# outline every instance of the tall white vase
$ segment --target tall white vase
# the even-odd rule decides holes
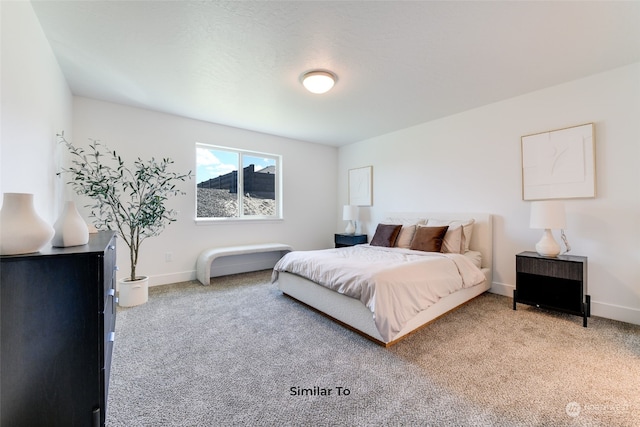
[[[2,207],[0,210],[0,255],[13,255],[37,252],[41,249],[50,241],[54,234],[54,230],[52,226],[39,217],[35,210],[33,200],[33,194],[21,193],[4,193]]]
[[[87,224],[79,213],[76,207],[75,202],[71,201],[67,201],[61,215],[54,224],[55,234],[52,241],[52,246],[57,247],[66,247],[83,245],[88,243],[89,239],[89,232]]]

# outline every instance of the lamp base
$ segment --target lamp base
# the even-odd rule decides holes
[[[539,242],[535,246],[536,250],[539,255],[549,257],[556,257],[560,254],[561,250],[560,245],[556,242],[550,229],[545,229],[544,233],[542,237]]]
[[[346,228],[345,231],[346,234],[355,234],[356,229],[354,224],[352,220],[351,219],[348,223]]]

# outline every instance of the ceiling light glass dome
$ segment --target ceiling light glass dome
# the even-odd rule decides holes
[[[328,92],[334,85],[337,78],[334,74],[328,71],[320,70],[314,70],[305,73],[302,77],[302,82],[305,88],[309,91],[316,94],[322,94]]]

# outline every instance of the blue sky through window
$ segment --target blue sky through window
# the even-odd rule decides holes
[[[239,158],[239,154],[234,152],[216,149],[201,147],[196,147],[196,155],[197,159],[196,172],[196,182],[202,182],[215,177],[226,174],[238,169]],[[273,166],[276,164],[275,159],[265,158],[254,156],[250,156],[244,155],[244,167],[254,163],[256,172],[257,171],[269,166]]]

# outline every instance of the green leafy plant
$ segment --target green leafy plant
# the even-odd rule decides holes
[[[121,157],[114,151],[109,150],[105,145],[96,140],[91,139],[87,150],[75,146],[65,139],[63,132],[57,135],[60,142],[65,144],[71,155],[71,167],[62,168],[58,175],[65,174],[70,176],[68,183],[77,194],[87,196],[93,200],[93,205],[87,205],[91,210],[90,216],[95,219],[95,225],[98,230],[115,230],[129,248],[131,268],[129,280],[137,280],[136,267],[138,262],[140,246],[149,237],[157,236],[171,223],[176,221],[176,211],[165,206],[168,197],[186,193],[175,187],[177,183],[192,177],[191,171],[185,174],[170,171],[169,167],[175,162],[167,158],[144,161],[137,157],[132,168],[127,167]]]

